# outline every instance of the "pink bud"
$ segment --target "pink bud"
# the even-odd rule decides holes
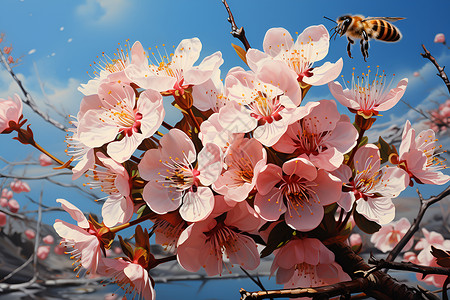
[[[8,201],[8,207],[11,212],[16,213],[19,211],[20,207],[19,203],[14,199],[12,199]]]
[[[8,97],[8,100],[0,99],[0,133],[10,133],[11,131],[9,124],[12,120],[16,124],[22,116],[22,101],[19,95],[16,94],[12,97]]]
[[[122,249],[119,247],[114,247],[113,250],[116,255],[117,253],[117,255],[122,253]]]
[[[28,229],[24,231],[24,233],[29,240],[30,238],[30,240],[35,238],[35,234],[34,230],[30,229]]]
[[[49,235],[48,235],[43,238],[43,242],[46,244],[52,244],[54,243],[54,239],[53,236]]]
[[[16,193],[26,192],[30,192],[31,189],[30,188],[28,184],[20,180],[14,179],[14,180],[10,185],[11,190]]]
[[[5,207],[9,206],[8,205],[8,199],[4,198],[0,198],[0,206]]]
[[[350,244],[351,246],[358,245],[362,244],[362,239],[360,234],[351,234],[349,238]]]
[[[2,212],[0,212],[0,227],[2,227],[6,224],[7,218],[6,214]]]
[[[420,73],[416,71],[416,72],[413,73],[414,78],[415,77],[419,77],[420,75]]]
[[[61,246],[62,245],[59,245],[55,246],[54,250],[55,254],[59,255],[63,255],[65,251],[65,247]]]
[[[37,250],[37,256],[40,260],[44,260],[48,257],[50,250],[50,246],[39,246]]]
[[[445,43],[445,35],[443,33],[439,33],[435,35],[434,42],[436,43]]]
[[[53,164],[51,163],[53,163],[51,158],[46,155],[42,153],[39,157],[39,161],[41,166],[48,166]]]
[[[12,198],[13,194],[13,192],[12,191],[7,189],[8,188],[4,188],[2,191],[2,193],[1,197],[3,197],[9,200],[10,199]]]
[[[6,46],[3,48],[3,52],[6,54],[10,54],[11,50],[12,52],[12,47],[8,47]]]
[[[15,63],[14,62],[14,58],[11,56],[9,56],[7,60],[9,64]]]

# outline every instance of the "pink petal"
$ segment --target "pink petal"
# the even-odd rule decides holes
[[[294,43],[291,35],[286,29],[282,28],[270,28],[267,32],[264,38],[263,45],[264,52],[270,55],[270,56],[274,57],[281,52],[285,51],[290,49]]]
[[[264,195],[270,192],[275,185],[282,180],[282,170],[279,166],[272,164],[267,164],[261,171],[258,176],[256,185],[259,194]]]
[[[286,211],[286,207],[284,203],[283,204],[283,199],[279,189],[274,187],[273,189],[266,194],[267,195],[262,195],[258,193],[256,194],[254,204],[255,210],[264,220],[269,221],[277,221],[281,214],[282,214]]]
[[[145,186],[143,192],[143,197],[146,202],[151,209],[155,212],[159,214],[163,214],[176,209],[181,205],[182,199],[182,194],[174,188],[169,188],[162,185],[162,183],[148,182]]]
[[[309,77],[303,77],[303,82],[307,84],[315,86],[322,85],[326,84],[336,79],[340,74],[343,67],[343,61],[341,57],[336,63],[325,62],[322,66],[316,67],[312,70],[313,76]]]
[[[72,204],[66,200],[60,198],[55,200],[57,203],[61,203],[62,208],[67,212],[69,213],[72,218],[76,221],[77,221],[79,227],[85,228],[89,228],[89,224],[87,220],[82,211]]]
[[[197,192],[190,191],[185,194],[183,198],[183,203],[180,209],[180,214],[183,219],[189,222],[197,222],[206,219],[211,213],[213,209],[214,205],[214,197],[212,192],[210,188],[204,187],[198,187]]]
[[[388,94],[379,102],[381,102],[377,108],[378,111],[384,111],[388,110],[397,104],[397,103],[402,97],[405,92],[408,83],[408,79],[404,77],[398,84],[396,88],[390,90]]]

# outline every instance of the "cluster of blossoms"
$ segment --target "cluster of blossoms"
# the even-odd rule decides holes
[[[368,144],[364,137],[379,113],[393,107],[404,94],[408,80],[403,79],[391,89],[383,74],[369,78],[370,73],[353,79],[350,88],[335,81],[341,72],[343,61],[319,63],[328,53],[330,35],[323,25],[307,27],[295,40],[284,28],[271,28],[264,37],[263,50],[249,49],[245,55],[249,71],[237,66],[228,71],[222,83],[220,77],[223,60],[220,51],[208,56],[196,65],[203,44],[196,38],[182,40],[171,55],[149,52],[138,42],[97,64],[94,78],[79,88],[84,96],[67,140],[74,180],[84,174],[89,180],[86,186],[100,189],[106,194],[102,210],[102,223],[87,217],[76,207],[62,198],[57,200],[78,224],[56,220],[54,227],[66,247],[72,247],[71,257],[76,260],[76,269],[112,278],[128,292],[136,292],[146,299],[155,299],[154,284],[147,271],[168,260],[154,257],[150,252],[148,228],[154,233],[156,242],[164,246],[185,270],[195,272],[203,267],[208,275],[219,275],[235,264],[252,271],[259,265],[261,256],[276,254],[271,270],[276,275],[276,281],[288,287],[333,284],[350,278],[335,261],[334,255],[325,245],[327,240],[346,239],[352,230],[346,224],[353,215],[357,226],[364,230],[368,224],[387,224],[395,218],[395,207],[393,201],[414,180],[418,183],[445,184],[450,178],[439,170],[444,168],[436,155],[434,133],[426,131],[416,135],[407,121],[399,153],[387,143]],[[134,246],[119,237],[125,257],[117,259],[105,257],[118,231],[144,221],[136,229]],[[302,103],[310,87],[327,84],[334,98]],[[0,130],[6,133],[21,127],[21,108],[18,103],[9,113]],[[176,126],[165,122],[164,101],[169,101],[184,114]],[[355,117],[355,126],[347,115],[339,113],[336,101],[347,107]],[[266,244],[264,250],[259,254],[257,243]],[[334,215],[339,208],[342,214],[336,221]]]
[[[430,115],[430,120],[425,122],[431,129],[437,133],[443,133],[447,132],[447,131],[450,126],[450,99],[447,99],[445,102],[439,105],[438,109],[436,109],[428,111],[429,117]]]

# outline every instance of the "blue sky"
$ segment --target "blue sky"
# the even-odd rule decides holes
[[[43,101],[44,97],[38,80],[37,71],[47,98],[56,106],[64,109],[66,113],[76,114],[83,95],[77,91],[78,84],[88,82],[89,76],[85,73],[93,71],[89,66],[102,52],[113,54],[118,43],[124,44],[128,38],[131,42],[138,40],[147,48],[166,44],[169,52],[172,45],[176,45],[184,38],[198,37],[203,45],[201,58],[221,50],[225,61],[221,69],[223,74],[236,65],[245,66],[234,52],[231,43],[242,44],[231,36],[226,12],[220,0],[201,0],[197,1],[175,0],[171,1],[119,0],[94,0],[72,1],[48,0],[3,0],[2,5],[2,15],[0,19],[0,32],[6,33],[2,47],[12,45],[14,57],[21,57],[21,63],[14,68],[30,93],[39,101]],[[336,62],[341,56],[344,61],[343,76],[349,80],[354,66],[357,73],[364,72],[369,65],[374,69],[377,64],[389,75],[395,74],[395,85],[401,78],[408,77],[410,81],[404,99],[414,106],[429,109],[435,106],[432,101],[444,102],[449,96],[440,78],[435,76],[436,70],[419,55],[423,42],[442,65],[450,65],[450,50],[440,44],[433,43],[434,35],[441,32],[450,37],[449,22],[450,1],[444,0],[414,1],[396,1],[388,0],[366,1],[247,0],[243,1],[228,0],[238,26],[244,26],[251,46],[261,49],[264,36],[268,29],[274,27],[284,27],[292,33],[299,32],[311,25],[323,24],[330,30],[334,25],[331,21],[324,20],[323,15],[334,19],[344,14],[359,14],[376,17],[406,17],[395,24],[404,35],[400,42],[391,44],[375,41],[370,41],[369,58],[367,64],[363,60],[357,43],[353,48],[353,59],[348,58],[346,51],[347,40],[343,37],[331,42],[329,54],[324,61]],[[37,140],[64,160],[64,133],[47,124],[26,109],[24,115],[30,119]],[[13,161],[21,160],[30,155],[37,159],[39,153],[12,140],[8,136],[0,136],[0,156]],[[45,203],[52,206],[56,197],[67,198],[83,208],[92,209],[92,202],[81,199],[79,194],[45,183]],[[397,123],[402,127],[406,118],[417,118],[417,114],[408,110],[406,105],[400,103],[376,123]],[[18,91],[17,86],[2,68],[0,72],[0,97],[5,98]],[[307,100],[330,99],[331,95],[326,86],[310,89]],[[40,183],[32,182],[33,196],[38,197]],[[44,219],[49,223],[61,215],[49,214]],[[50,168],[33,170],[35,174],[51,172]],[[401,195],[414,196],[414,191],[410,190]],[[421,77],[412,77],[414,71],[420,71]],[[439,186],[436,190],[428,189],[429,194],[440,190]],[[62,119],[50,112],[56,118]]]

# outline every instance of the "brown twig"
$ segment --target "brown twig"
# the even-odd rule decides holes
[[[423,278],[428,275],[432,274],[445,275],[450,276],[450,268],[438,267],[432,267],[420,265],[415,264],[411,262],[388,262],[384,259],[378,260],[375,257],[371,256],[368,261],[368,263],[376,266],[375,270],[379,270],[384,268],[398,270],[408,271],[423,274]]]
[[[25,97],[22,101],[27,105],[37,114],[46,121],[51,124],[57,128],[61,130],[66,131],[67,128],[63,125],[50,117],[39,108],[34,100],[31,95],[24,87],[22,83],[18,78],[7,61],[2,51],[0,49],[0,62],[1,62],[17,84]]]
[[[221,0],[224,5],[228,13],[228,17],[227,19],[231,26],[232,31],[230,32],[233,36],[233,37],[237,38],[241,41],[244,46],[246,51],[251,48],[249,43],[246,37],[245,32],[243,27],[238,28],[236,24],[232,13],[228,5],[226,0]]]
[[[450,185],[437,196],[433,196],[425,200],[422,196],[419,190],[417,189],[418,196],[421,204],[419,212],[413,223],[407,232],[395,247],[391,251],[387,257],[386,262],[393,262],[400,252],[412,237],[413,237],[414,233],[418,231],[420,223],[427,209],[433,204],[441,200],[450,194]]]
[[[444,70],[445,67],[440,67],[436,60],[426,48],[422,43],[422,48],[424,49],[425,53],[421,53],[421,56],[429,60],[434,64],[437,69],[439,73],[436,75],[439,76],[443,80],[450,94],[450,82]]]

